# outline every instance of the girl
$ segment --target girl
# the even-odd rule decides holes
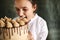
[[[25,18],[29,21],[28,26],[29,30],[32,35],[30,36],[32,36],[34,40],[46,40],[48,33],[47,25],[45,20],[39,16],[38,16],[36,12],[35,14],[35,12],[37,8],[36,0],[15,0],[15,4],[14,5],[16,9],[17,14],[19,15],[20,19]]]

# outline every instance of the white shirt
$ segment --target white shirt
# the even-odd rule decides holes
[[[47,25],[45,20],[36,14],[35,13],[35,17],[31,19],[31,20],[28,24],[29,31],[32,33],[34,40],[46,40],[46,39],[48,35],[48,30]]]
[[[36,14],[35,13],[35,17],[31,19],[31,20],[28,24],[28,28],[30,32],[31,32],[34,39],[35,40],[46,40],[46,39],[48,35],[48,30],[47,25],[45,20]],[[17,16],[17,18],[18,18],[18,17]],[[15,19],[16,19],[16,18],[15,17]]]

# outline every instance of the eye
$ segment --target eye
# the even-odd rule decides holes
[[[24,9],[22,10],[27,11],[29,9]]]
[[[16,8],[16,11],[19,11],[19,8]]]

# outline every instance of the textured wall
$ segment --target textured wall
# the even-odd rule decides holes
[[[38,14],[46,20],[48,25],[49,34],[47,40],[60,40],[60,0],[39,0],[38,3]]]
[[[59,19],[60,15],[60,0],[47,0],[47,6],[46,4],[47,8],[46,6],[48,12],[48,16],[49,16],[48,20],[49,32],[49,39],[52,40],[60,40],[60,35],[59,37],[60,33],[60,30],[59,32],[60,28],[60,17]]]
[[[13,2],[14,4],[13,0],[0,0],[0,18],[5,16],[10,17],[12,18],[16,16],[15,10],[14,9],[14,8],[13,4],[14,6]]]

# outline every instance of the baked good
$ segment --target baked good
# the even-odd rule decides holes
[[[18,21],[18,19],[14,20],[5,16],[5,17],[0,19],[0,40],[28,40],[28,28],[25,21],[19,19]]]

